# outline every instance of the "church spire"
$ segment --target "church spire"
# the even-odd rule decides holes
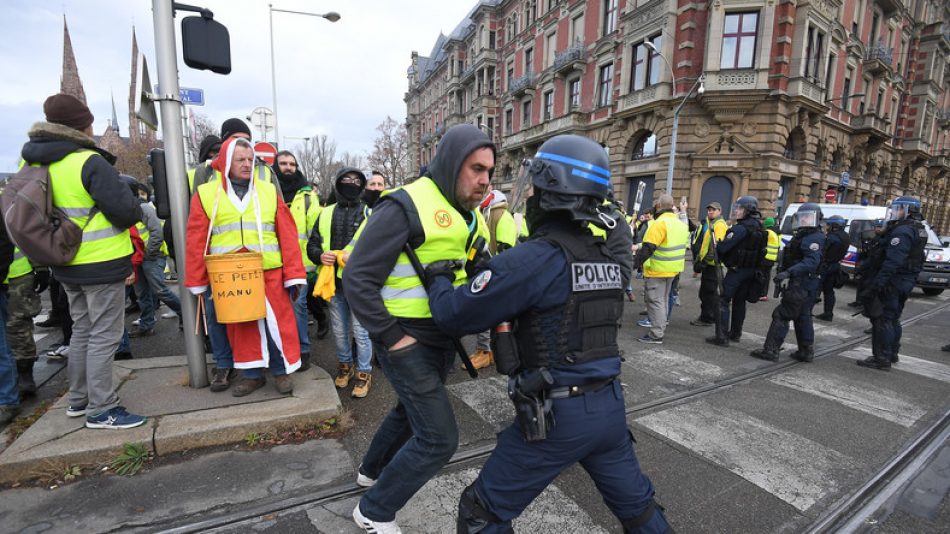
[[[61,87],[59,92],[71,95],[75,97],[85,104],[87,103],[85,94],[82,83],[79,76],[78,69],[65,16],[64,16],[63,66],[62,64]]]
[[[118,136],[120,131],[119,129],[117,115],[114,98],[114,95],[110,95],[111,97],[112,108],[111,127],[116,133]]]

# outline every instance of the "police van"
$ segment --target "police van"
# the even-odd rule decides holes
[[[839,215],[848,221],[845,230],[849,235],[851,243],[847,254],[840,262],[843,271],[850,275],[853,273],[861,240],[862,233],[871,228],[875,219],[884,219],[887,215],[887,208],[883,206],[866,206],[858,204],[819,204],[824,220],[833,215]],[[928,237],[924,267],[918,276],[916,284],[926,295],[934,296],[940,294],[950,286],[950,247],[945,247],[926,221],[923,221]],[[783,216],[780,227],[781,246],[783,247],[792,239],[792,217],[801,205],[801,203],[790,204]]]

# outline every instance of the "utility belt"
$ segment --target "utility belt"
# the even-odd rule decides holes
[[[607,379],[597,381],[581,385],[568,386],[553,388],[547,391],[547,397],[554,400],[581,396],[586,393],[599,391],[613,384],[617,377],[612,377]]]

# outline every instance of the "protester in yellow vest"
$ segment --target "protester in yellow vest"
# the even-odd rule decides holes
[[[768,301],[768,290],[771,284],[771,280],[772,268],[777,261],[781,242],[775,220],[772,216],[762,220],[767,234],[767,242],[765,256],[765,262],[760,266],[765,275],[765,282],[762,295],[760,297],[760,301]]]
[[[234,355],[234,366],[242,371],[242,378],[232,390],[232,395],[239,397],[249,394],[264,385],[263,368],[268,367],[273,375],[278,392],[286,394],[292,392],[293,384],[289,375],[300,368],[300,350],[291,294],[304,289],[306,280],[293,218],[272,182],[256,177],[253,148],[247,140],[232,137],[223,144],[221,153],[212,165],[223,177],[201,185],[193,197],[188,221],[185,284],[191,293],[199,296],[209,291],[210,282],[205,260],[205,254],[218,255],[249,251],[258,252],[262,254],[266,313],[264,319],[227,324],[227,332]],[[228,295],[215,293],[211,296],[215,301]]]
[[[124,429],[142,425],[146,418],[129,413],[120,405],[112,374],[113,359],[124,330],[125,281],[132,273],[131,257],[133,250],[128,229],[141,219],[141,208],[127,186],[121,183],[113,166],[114,156],[98,148],[92,135],[93,116],[84,103],[71,95],[57,94],[48,98],[43,105],[47,121],[34,124],[29,133],[30,141],[23,146],[22,157],[27,165],[48,165],[53,206],[64,211],[70,220],[83,229],[83,240],[75,256],[65,265],[52,267],[52,275],[62,283],[68,297],[70,313],[74,322],[67,368],[69,383],[67,417],[86,416],[86,428]]]
[[[634,259],[634,269],[642,267],[645,280],[645,297],[649,321],[651,325],[648,333],[638,338],[641,343],[662,344],[668,315],[668,308],[673,279],[684,270],[686,251],[689,240],[688,226],[673,212],[674,201],[671,195],[662,194],[655,204],[655,215],[647,230],[642,243]]]
[[[721,203],[713,201],[706,205],[706,216],[695,233],[693,243],[694,260],[693,265],[694,278],[700,276],[699,298],[700,302],[700,316],[689,323],[695,326],[709,326],[715,324],[716,316],[719,312],[718,286],[721,274],[717,274],[716,270],[721,268],[721,264],[717,266],[714,243],[719,243],[725,236],[729,226],[721,217]]]
[[[321,209],[318,196],[299,168],[296,158],[291,152],[284,150],[276,154],[273,170],[278,179],[284,202],[289,208],[295,222],[298,241],[305,270],[307,274],[307,289],[298,295],[294,305],[300,343],[301,359],[301,372],[310,368],[310,350],[308,306],[308,298],[316,278],[316,266],[306,253],[307,240],[317,222]],[[324,315],[318,326],[318,338],[321,330],[327,327],[328,321]],[[321,317],[317,316],[319,322]]]
[[[432,320],[426,291],[404,248],[408,245],[423,265],[453,277],[455,286],[467,282],[464,266],[471,244],[483,228],[477,209],[488,190],[495,163],[495,147],[485,133],[469,123],[450,127],[442,137],[425,176],[381,198],[351,254],[343,279],[352,312],[369,331],[381,366],[399,401],[383,422],[360,466],[356,483],[372,487],[364,494],[352,515],[362,529],[395,530],[395,513],[450,459],[458,445],[458,430],[444,382],[456,359],[451,342]]]

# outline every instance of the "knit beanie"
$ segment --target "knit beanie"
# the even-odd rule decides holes
[[[228,119],[222,124],[220,137],[223,142],[236,133],[245,133],[250,139],[251,135],[250,130],[246,123],[240,119],[236,118]]]
[[[76,98],[68,94],[60,93],[51,96],[45,100],[43,107],[47,122],[60,124],[80,131],[84,130],[93,123],[94,117],[86,105]]]
[[[209,154],[212,150],[219,151],[221,146],[221,139],[214,135],[207,135],[201,142],[199,148],[199,161],[204,163],[208,158]]]

